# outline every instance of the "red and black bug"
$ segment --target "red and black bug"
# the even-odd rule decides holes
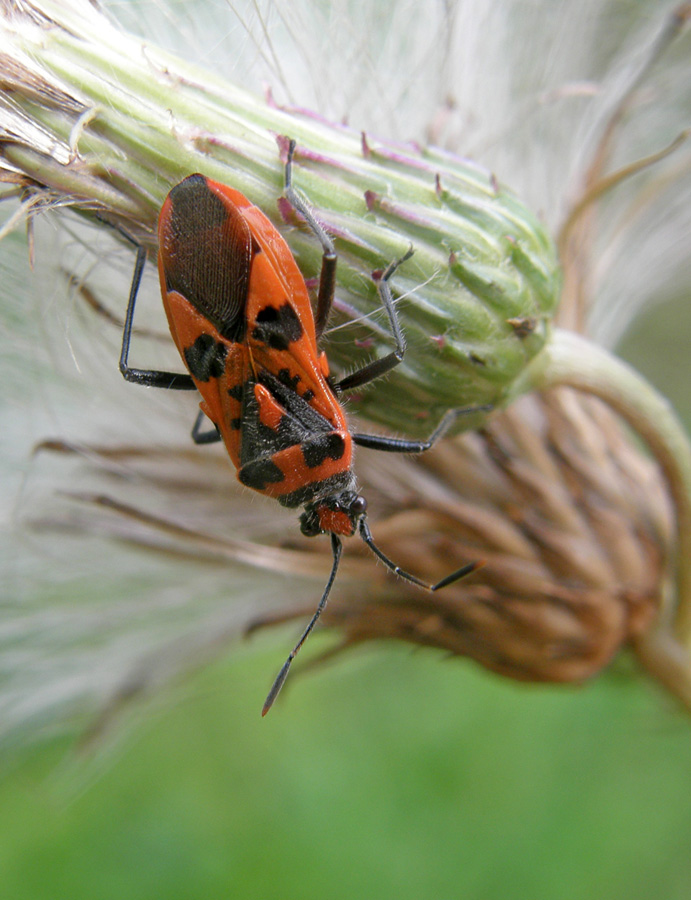
[[[183,374],[129,368],[128,360],[134,310],[146,254],[139,246],[125,322],[120,367],[125,379],[144,385],[181,390],[198,390],[203,400],[191,435],[197,444],[223,440],[243,485],[275,498],[286,507],[305,507],[299,519],[303,535],[330,534],[333,558],[331,573],[315,613],[275,679],[262,710],[265,715],[279,693],[293,661],[324,608],[336,576],[342,549],[341,536],[359,535],[388,569],[413,584],[435,592],[477,569],[478,563],[470,563],[431,586],[398,567],[374,544],[366,518],[366,501],[358,492],[352,466],[353,445],[399,453],[422,453],[445,433],[458,416],[481,408],[450,410],[427,440],[415,441],[350,432],[338,396],[387,373],[402,361],[406,348],[388,283],[398,266],[411,256],[412,248],[376,278],[379,295],[390,324],[395,349],[335,383],[331,380],[326,355],[318,352],[318,343],[327,323],[334,295],[337,256],[331,239],[292,186],[292,162],[295,146],[291,141],[285,171],[285,196],[322,244],[323,254],[316,309],[314,316],[305,281],[284,239],[264,214],[238,191],[195,173],[172,188],[160,212],[158,264],[163,301],[172,336],[189,373]],[[201,431],[204,417],[213,423],[213,430]]]

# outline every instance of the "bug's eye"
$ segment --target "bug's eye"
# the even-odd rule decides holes
[[[367,509],[367,502],[365,498],[361,496],[356,496],[350,505],[350,509],[352,513],[360,514],[364,513]]]

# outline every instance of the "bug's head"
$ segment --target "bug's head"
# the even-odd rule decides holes
[[[343,491],[345,492],[328,497],[307,505],[300,517],[300,524],[302,533],[307,536],[314,536],[324,533],[329,533],[346,536],[353,535],[366,514],[367,506],[367,501],[355,491]]]

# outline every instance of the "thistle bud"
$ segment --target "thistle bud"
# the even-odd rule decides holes
[[[500,404],[517,376],[544,345],[559,296],[560,277],[554,246],[534,215],[488,172],[468,161],[435,151],[397,150],[378,144],[376,150],[367,145],[366,158],[349,173],[346,162],[336,167],[333,160],[311,154],[304,167],[324,181],[324,204],[341,190],[365,189],[348,212],[314,201],[326,225],[338,238],[342,252],[340,323],[358,323],[348,328],[349,342],[339,341],[337,330],[328,343],[329,356],[341,369],[356,368],[369,358],[384,354],[392,345],[375,287],[367,271],[413,247],[414,255],[396,271],[394,282],[398,310],[409,345],[404,362],[385,380],[366,390],[351,402],[357,413],[407,433],[426,434],[449,407]],[[300,254],[309,252],[302,236],[296,245]],[[463,425],[477,424],[477,417],[467,417]],[[316,258],[304,261],[314,271]],[[370,167],[375,163],[382,167],[377,173]]]

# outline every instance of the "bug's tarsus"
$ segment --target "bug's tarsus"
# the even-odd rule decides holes
[[[288,675],[291,664],[313,629],[326,605],[332,587],[335,580],[342,552],[342,544],[338,536],[332,533],[331,538],[333,560],[331,572],[322,596],[316,610],[308,624],[280,670],[268,694],[262,710],[262,716],[266,715],[276,699]]]
[[[115,231],[136,249],[139,249],[141,242],[121,224],[112,221],[103,214],[97,210],[92,210],[91,214],[96,219],[108,227]]]
[[[402,263],[413,255],[414,250],[411,244],[405,254],[390,263],[381,275],[375,278],[378,292],[384,309],[388,316],[391,332],[396,346],[394,350],[384,356],[369,363],[339,381],[335,387],[338,392],[348,391],[366,384],[380,377],[390,371],[401,363],[405,355],[406,349],[406,341],[399,322],[389,282],[391,277]]]
[[[219,442],[223,439],[218,428],[215,424],[214,427],[203,432],[202,427],[207,418],[201,409],[197,416],[191,432],[192,439],[196,445],[204,445]]]
[[[380,276],[378,280],[382,282],[386,283],[399,267],[403,263],[413,256],[414,252],[414,247],[412,242],[405,253],[391,262],[389,264]]]
[[[317,220],[307,204],[294,189],[292,182],[292,165],[296,144],[296,140],[290,139],[285,170],[284,193],[286,198],[297,212],[303,217],[310,228],[321,244],[323,251],[315,319],[315,328],[317,340],[321,337],[329,319],[335,292],[336,280],[337,257],[333,242],[326,231]]]

